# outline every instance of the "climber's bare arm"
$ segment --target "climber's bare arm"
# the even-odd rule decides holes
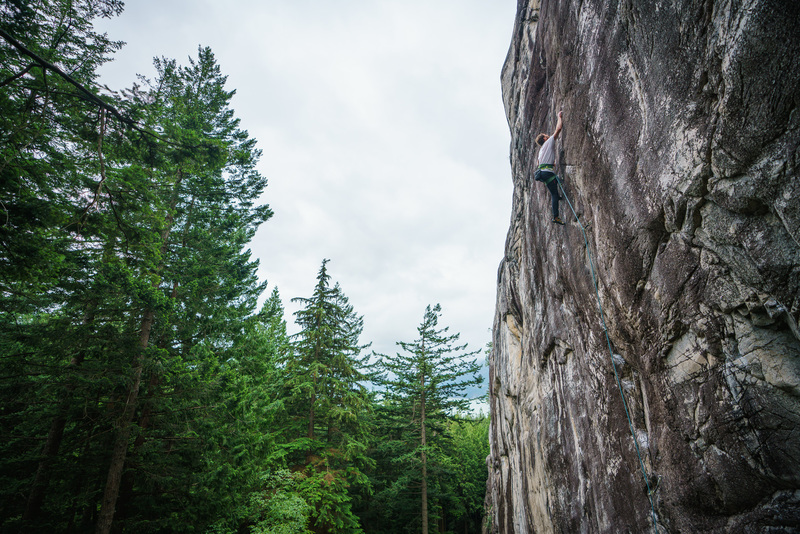
[[[556,138],[558,137],[562,129],[562,111],[559,111],[558,116],[557,124],[555,130],[551,136],[551,137]]]

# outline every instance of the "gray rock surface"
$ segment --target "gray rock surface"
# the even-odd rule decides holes
[[[634,436],[642,456],[660,532],[800,532],[800,310],[800,2],[790,0],[519,0],[511,47],[502,74],[503,95],[512,136],[513,207],[504,258],[499,269],[493,352],[490,365],[491,443],[487,497],[489,531],[505,533],[654,532],[650,501],[634,444]],[[536,134],[553,130],[558,109],[565,113],[557,164],[566,192],[584,226],[616,367],[630,414],[631,431],[613,370],[582,231],[564,202],[561,207],[567,226],[550,224],[548,190],[532,179]]]

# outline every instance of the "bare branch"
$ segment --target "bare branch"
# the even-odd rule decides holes
[[[17,79],[23,76],[33,68],[36,65],[32,63],[20,72],[8,78],[2,82],[0,82],[0,88],[4,87],[4,86],[8,85]]]

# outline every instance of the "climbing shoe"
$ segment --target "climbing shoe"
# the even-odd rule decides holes
[[[555,217],[552,222],[562,225],[566,224],[559,218],[561,217]]]

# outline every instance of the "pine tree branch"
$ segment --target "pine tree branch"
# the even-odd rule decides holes
[[[76,88],[84,99],[109,112],[123,124],[130,128],[157,139],[172,146],[180,148],[198,148],[200,145],[184,145],[170,141],[156,133],[139,126],[133,119],[126,117],[115,107],[105,101],[71,76],[55,65],[49,62],[25,46],[2,28],[0,28],[0,36],[22,53],[32,59],[46,71],[51,71]],[[9,83],[29,70],[34,65],[30,65],[21,73],[3,82],[3,85]]]
[[[2,82],[0,82],[0,88],[1,88],[13,82],[17,79],[23,76],[32,69],[35,65],[31,63],[20,72],[8,78]]]
[[[119,121],[131,127],[135,127],[135,123],[131,119],[124,117],[117,109],[106,102],[57,66],[47,61],[37,54],[26,47],[6,31],[0,28],[0,35],[8,42],[23,54],[31,58],[43,68],[56,74],[76,88],[89,101],[106,110],[116,117]]]

